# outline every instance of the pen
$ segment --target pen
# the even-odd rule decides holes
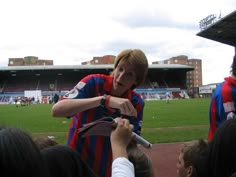
[[[142,145],[143,146],[148,149],[152,147],[152,144],[142,137],[134,132],[132,132],[133,137],[134,141],[135,139],[137,143]],[[114,128],[116,128],[117,124],[117,120],[116,119],[112,119],[114,120],[113,127]]]
[[[137,142],[138,143],[145,147],[146,148],[151,148],[152,146],[152,144],[140,136],[134,132],[132,132],[133,136],[133,137]]]

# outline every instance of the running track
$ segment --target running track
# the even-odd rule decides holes
[[[183,142],[178,142],[180,143],[168,143],[154,144],[151,149],[146,149],[142,147],[141,148],[150,158],[153,164],[154,171],[155,177],[177,177],[176,168],[176,164],[179,153],[180,147],[182,143]]]

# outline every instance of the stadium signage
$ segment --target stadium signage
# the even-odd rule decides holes
[[[207,27],[211,25],[217,21],[217,16],[213,14],[211,14],[209,15],[205,18],[200,21],[199,24],[201,30],[203,30],[207,28]]]
[[[215,89],[216,85],[209,85],[205,86],[199,87],[199,94],[212,94],[214,89]]]

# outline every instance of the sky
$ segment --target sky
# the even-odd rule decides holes
[[[230,68],[234,54],[234,48],[230,46],[214,41],[200,37],[196,35],[200,30],[199,25],[199,21],[211,14],[224,17],[236,9],[236,0],[118,0],[32,0],[0,0],[0,67],[8,66],[8,58],[22,58],[26,56],[36,56],[40,59],[45,59],[54,60],[54,65],[79,65],[84,61],[92,60],[94,56],[117,55],[121,50],[138,48],[144,51],[148,59],[149,64],[155,61],[160,61],[181,55],[186,55],[190,59],[202,59],[203,85],[208,84],[221,82],[226,77],[230,75]]]

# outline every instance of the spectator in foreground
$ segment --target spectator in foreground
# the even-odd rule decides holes
[[[42,157],[39,150],[37,146],[34,142],[30,135],[23,131],[19,129],[12,127],[0,127],[0,176],[3,177],[11,177],[15,176],[20,177],[48,177],[48,172],[45,167],[43,161]]]
[[[37,137],[33,139],[36,144],[40,150],[46,148],[50,146],[58,145],[59,143],[55,140],[51,138],[47,137]]]
[[[49,146],[42,149],[41,150],[42,155],[49,169],[50,177],[94,177],[96,176],[93,172],[88,166],[81,158],[79,154],[74,150],[64,145],[52,145],[54,146]],[[129,124],[129,120],[125,119],[117,118],[117,126],[111,134],[111,143],[113,155],[112,172],[112,177],[134,177],[134,167],[132,163],[128,160],[128,156],[127,147],[131,140],[132,136],[133,125]],[[141,155],[136,156],[139,158]],[[147,166],[143,166],[144,169]],[[139,151],[134,151],[137,152]],[[144,177],[146,176],[141,176]]]
[[[143,152],[136,143],[136,142],[132,140],[128,146],[127,148],[128,156],[129,161],[134,165],[135,177],[154,177],[154,172],[151,159],[150,159],[148,155]]]
[[[229,177],[234,173],[236,172],[236,164],[233,162],[236,158],[236,119],[231,119],[224,121],[221,126],[217,129],[212,139],[209,143],[209,150],[208,167],[209,175],[207,176],[214,177]]]
[[[54,146],[49,146],[42,149],[41,150],[42,155],[45,161],[45,163],[49,170],[50,176],[51,177],[96,177],[94,173],[92,171],[87,165],[81,158],[79,154],[73,149],[65,145],[52,145]]]
[[[177,171],[178,177],[207,177],[207,153],[208,143],[204,140],[200,139],[198,140],[184,143],[181,148],[178,158],[177,165]]]
[[[135,175],[134,170],[134,166],[128,159],[128,155],[127,148],[132,138],[133,125],[129,124],[129,121],[126,119],[117,118],[116,121],[117,121],[117,125],[116,129],[113,130],[110,137],[111,141],[112,153],[113,162],[112,163],[112,177],[134,177]]]

